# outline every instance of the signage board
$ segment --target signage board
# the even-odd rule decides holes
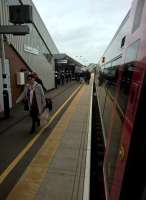
[[[63,60],[60,59],[60,60],[55,61],[60,64],[67,64],[68,60],[65,59]]]
[[[24,45],[24,51],[37,55],[39,55],[40,51],[38,49],[28,46],[25,44]]]

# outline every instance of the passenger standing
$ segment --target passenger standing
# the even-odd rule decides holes
[[[61,83],[60,82],[60,78],[61,76],[60,71],[58,71],[57,76],[57,84],[60,85]]]
[[[71,82],[72,76],[72,74],[70,70],[68,77],[70,82]]]
[[[58,71],[55,71],[55,88],[57,88],[58,82]]]
[[[85,73],[85,80],[87,84],[89,84],[91,76],[90,72],[89,71],[88,69]]]
[[[30,135],[31,134],[35,132],[36,124],[37,122],[37,126],[40,126],[40,116],[43,112],[45,108],[46,104],[46,102],[43,89],[42,90],[42,86],[35,81],[35,76],[33,74],[29,74],[27,78],[28,83],[25,88],[23,92],[17,100],[17,103],[24,99],[24,98],[28,100],[28,105],[30,113],[30,115],[32,119],[32,126],[30,131]]]
[[[80,73],[80,83],[84,83],[84,72],[82,70]]]
[[[61,84],[64,85],[64,77],[65,79],[64,71],[62,71],[61,74]]]
[[[66,83],[68,83],[69,73],[67,70],[65,74]]]

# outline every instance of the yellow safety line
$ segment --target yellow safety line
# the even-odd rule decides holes
[[[36,141],[41,135],[45,130],[52,122],[61,111],[64,107],[76,93],[80,90],[81,86],[79,86],[73,93],[65,102],[55,113],[51,118],[47,124],[42,128],[41,129],[37,134],[27,145],[19,154],[11,163],[4,171],[0,176],[0,184],[2,184],[2,183],[6,178],[9,174],[14,168],[22,158],[29,150],[33,145]]]
[[[86,90],[83,86],[81,92],[77,95],[71,103],[71,104],[65,112],[63,116],[57,124],[51,133],[51,135],[47,138],[42,146],[26,169],[22,176],[10,193],[7,199],[8,200],[15,200],[19,199],[24,200],[31,200],[35,199],[35,197],[44,178],[45,177],[48,170],[49,165],[59,147],[61,141],[64,134],[64,132],[73,116],[77,108],[78,103],[83,94],[83,90],[84,92]]]

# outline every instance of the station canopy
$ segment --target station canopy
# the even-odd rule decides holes
[[[55,64],[56,65],[58,70],[62,70],[64,68],[65,69],[67,68],[68,70],[72,70],[72,69],[76,70],[77,68],[80,69],[84,67],[82,64],[77,61],[66,54],[54,54]],[[63,68],[62,67],[63,65]]]

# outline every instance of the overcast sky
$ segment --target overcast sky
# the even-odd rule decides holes
[[[126,15],[131,5],[132,0],[33,0],[34,3],[49,32],[51,35],[57,47],[61,53],[65,53],[76,59],[84,64],[93,63],[97,63],[109,43],[117,30],[120,24]]]

